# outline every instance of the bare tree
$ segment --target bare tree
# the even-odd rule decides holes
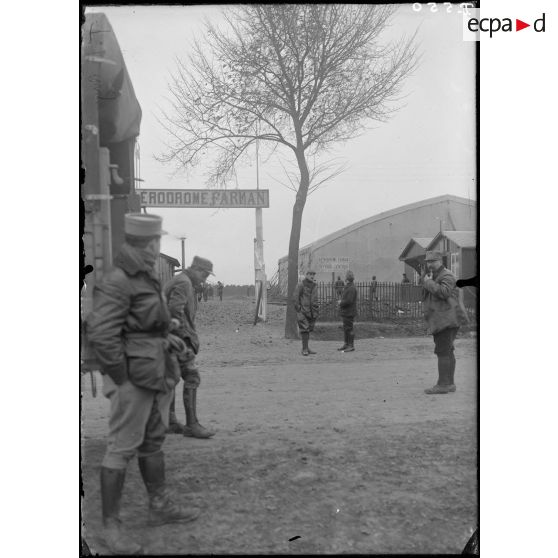
[[[179,61],[171,81],[172,111],[164,112],[161,122],[172,138],[167,151],[160,159],[188,168],[208,158],[209,150],[216,154],[209,178],[212,185],[225,184],[234,174],[236,164],[248,154],[249,148],[258,140],[274,149],[286,150],[296,161],[298,175],[293,185],[296,190],[288,255],[288,294],[290,298],[298,279],[298,257],[302,216],[309,191],[324,181],[323,174],[329,170],[328,165],[311,168],[308,159],[361,133],[371,121],[385,122],[396,110],[403,81],[416,66],[416,48],[413,37],[385,45],[380,44],[379,38],[396,8],[391,6],[332,4],[246,5],[225,12],[226,27],[218,28],[208,22],[204,42],[195,44],[194,52],[187,62]],[[297,338],[296,315],[289,303],[285,328],[286,338]],[[339,172],[333,170],[326,179]]]

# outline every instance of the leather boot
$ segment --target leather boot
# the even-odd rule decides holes
[[[449,381],[448,379],[449,387],[449,391],[451,392],[455,392],[456,390],[456,386],[454,380],[455,369],[456,365],[456,361],[455,356],[453,350],[450,354]]]
[[[306,333],[301,333],[302,343],[302,350],[301,354],[304,356],[308,356],[309,355],[308,346],[309,337],[309,333],[305,332]]]
[[[184,425],[179,422],[176,416],[175,409],[175,391],[173,388],[173,393],[169,410],[169,425],[166,432],[169,434],[183,434],[184,429]]]
[[[347,335],[348,341],[348,345],[344,352],[352,352],[355,350],[354,347],[354,334],[348,333]]]
[[[192,437],[205,439],[214,436],[215,432],[205,428],[199,422],[197,416],[197,389],[193,388],[184,388],[183,396],[186,418],[186,424],[183,430],[183,435],[187,437]]]
[[[100,482],[101,480],[101,492],[103,523],[103,535],[105,542],[112,553],[117,555],[128,554],[140,554],[142,550],[142,546],[135,542],[122,531],[121,522],[119,517],[121,497],[126,473],[125,469],[114,469],[105,467],[101,467]]]
[[[309,343],[310,333],[308,333],[307,350],[309,355],[317,354],[316,352],[311,349],[310,350]]]
[[[343,346],[337,349],[339,351],[344,351],[348,346],[348,335],[347,331],[344,331],[344,341]]]
[[[152,525],[161,525],[169,523],[188,522],[196,519],[199,514],[199,510],[195,508],[187,508],[179,505],[172,501],[166,489],[165,476],[164,452],[160,451],[152,455],[145,457],[139,457],[138,462],[140,471],[149,496],[149,523]]]
[[[426,394],[445,394],[449,393],[450,389],[449,381],[450,365],[451,367],[450,357],[445,355],[438,355],[438,374],[439,376],[437,384],[431,388],[424,390]]]

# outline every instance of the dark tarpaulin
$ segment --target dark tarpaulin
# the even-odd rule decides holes
[[[135,94],[118,42],[107,17],[102,13],[86,14],[86,20],[82,28],[83,52],[85,59],[81,62],[96,64],[95,76],[97,75],[99,124],[100,132],[100,145],[105,147],[109,144],[120,142],[137,137],[140,131],[141,115],[141,108]]]

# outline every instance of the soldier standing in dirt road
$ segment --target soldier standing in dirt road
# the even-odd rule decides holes
[[[467,323],[468,318],[459,298],[459,291],[456,285],[456,279],[452,272],[445,268],[442,262],[442,253],[435,251],[427,251],[426,256],[426,266],[428,270],[428,275],[423,267],[421,271],[421,281],[423,288],[423,312],[430,331],[433,336],[438,363],[438,381],[436,385],[425,390],[425,394],[445,394],[456,391],[454,380],[456,361],[454,353],[454,343],[459,327]]]
[[[357,308],[357,290],[354,284],[354,275],[352,271],[347,270],[346,275],[346,284],[342,293],[341,299],[338,303],[340,316],[342,317],[344,334],[344,345],[338,349],[339,351],[348,352],[354,351],[354,328],[353,326]]]
[[[210,260],[195,256],[190,267],[170,279],[164,286],[164,291],[171,317],[180,323],[175,332],[186,344],[188,348],[188,354],[185,358],[179,356],[179,361],[182,379],[184,380],[183,391],[183,400],[186,417],[186,426],[181,425],[176,419],[174,395],[171,402],[169,416],[169,433],[181,433],[185,436],[200,438],[211,438],[215,433],[203,427],[199,422],[197,416],[197,390],[200,384],[200,375],[194,359],[198,353],[200,344],[195,325],[195,318],[198,300],[196,294],[197,287],[203,284],[209,276],[213,274],[213,264]]]
[[[168,333],[170,318],[154,268],[159,253],[162,219],[150,214],[126,214],[124,223],[125,241],[112,269],[93,290],[93,310],[87,320],[87,335],[98,359],[103,377],[103,393],[110,401],[108,445],[100,471],[102,511],[105,542],[114,554],[133,554],[141,552],[141,546],[127,536],[122,530],[119,515],[120,504],[127,467],[130,460],[137,454],[141,474],[149,495],[149,522],[158,525],[165,523],[194,520],[198,514],[197,510],[180,507],[171,500],[166,489],[164,456],[161,449],[165,438],[170,401],[179,377],[177,365],[169,349],[177,344],[181,351],[185,349],[181,341]]]
[[[307,356],[311,354],[317,353],[309,348],[309,341],[310,333],[313,331],[315,322],[318,316],[318,307],[315,277],[315,271],[309,270],[302,282],[298,283],[293,294],[292,298],[297,315],[298,328],[302,339],[302,355]]]

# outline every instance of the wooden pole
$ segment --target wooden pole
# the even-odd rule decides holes
[[[267,281],[265,271],[263,240],[263,217],[262,208],[260,207],[255,209],[256,225],[256,236],[254,245],[255,257],[255,292],[257,307],[257,314],[265,323],[267,316]],[[256,182],[257,188],[259,191],[259,141],[256,139]],[[258,293],[258,283],[261,286]]]
[[[188,237],[180,237],[181,242],[181,246],[182,264],[182,271],[184,271],[186,269],[185,264],[185,239]]]

